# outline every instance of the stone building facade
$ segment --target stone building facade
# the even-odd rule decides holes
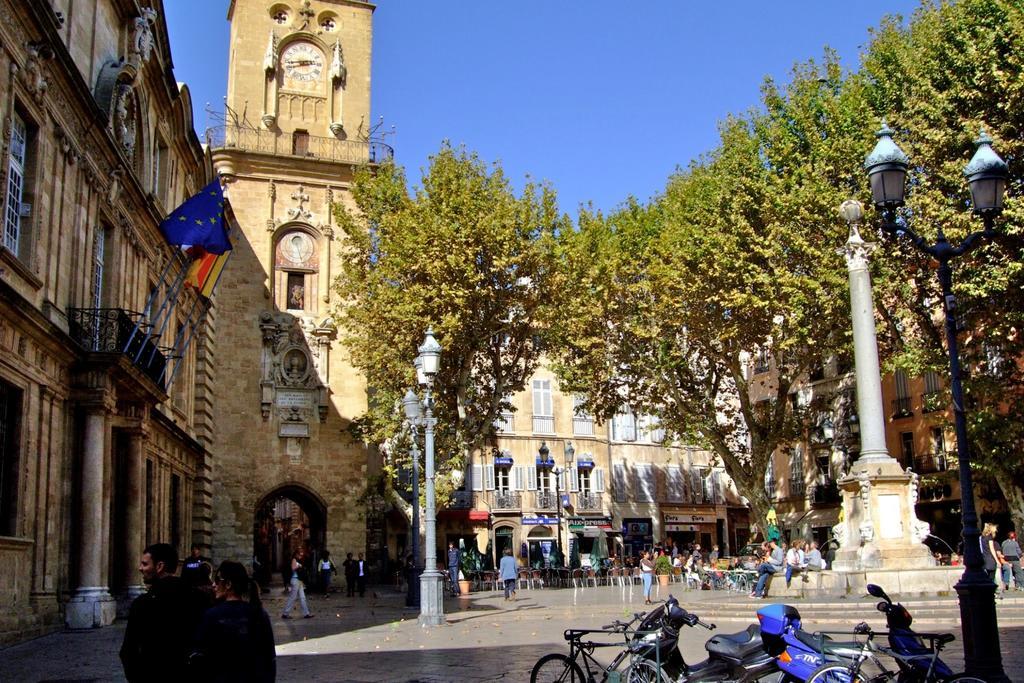
[[[364,502],[367,479],[379,460],[363,444],[349,439],[348,426],[367,409],[367,388],[339,343],[330,313],[333,305],[330,282],[338,267],[339,236],[334,229],[331,206],[351,203],[349,188],[356,167],[390,157],[390,148],[368,140],[373,5],[351,0],[290,1],[232,0],[228,13],[231,29],[227,106],[224,124],[207,131],[213,162],[221,175],[240,228],[217,294],[218,373],[229,378],[212,409],[218,432],[212,475],[217,487],[213,513],[213,554],[216,559],[255,559],[257,572],[263,580],[287,566],[290,553],[299,545],[380,556],[380,535],[366,532],[383,524]]]
[[[171,76],[169,48],[161,1],[107,0],[85,3],[68,0],[1,0],[0,5],[0,106],[3,118],[0,163],[2,242],[0,246],[0,605],[0,642],[9,642],[61,627],[105,626],[141,587],[137,561],[145,544],[165,540],[183,549],[209,515],[208,476],[211,402],[210,321],[194,328],[187,312],[197,300],[189,290],[176,301],[166,330],[142,329],[130,340],[167,263],[184,265],[182,255],[166,243],[157,227],[168,211],[212,179],[212,169],[193,130],[190,94]],[[184,326],[196,333],[180,360],[165,353]]]

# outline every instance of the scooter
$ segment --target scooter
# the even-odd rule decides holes
[[[953,670],[935,655],[934,645],[937,640],[940,646],[954,639],[951,634],[918,634],[910,628],[913,619],[908,610],[900,603],[894,603],[880,586],[869,584],[867,588],[869,594],[883,600],[876,605],[878,610],[886,615],[886,621],[889,629],[888,640],[894,654],[901,655],[895,659],[900,669],[899,681],[904,682],[943,679],[953,676]],[[924,644],[922,635],[933,642],[932,648]]]
[[[762,641],[765,651],[776,660],[779,670],[787,676],[784,680],[808,681],[817,669],[827,662],[856,657],[861,650],[861,644],[854,642],[837,642],[822,634],[812,634],[803,630],[799,611],[792,605],[772,604],[757,610],[757,616],[760,624]]]
[[[682,608],[674,597],[670,596],[665,603],[648,614],[640,624],[630,647],[638,657],[631,666],[628,679],[632,683],[653,683],[658,680],[679,683],[702,683],[720,682],[747,683],[758,681],[765,683],[780,683],[783,678],[774,658],[767,653],[762,646],[760,628],[753,624],[739,633],[715,635],[704,644],[709,656],[699,663],[687,664],[678,648],[681,627],[700,627],[713,631],[717,626],[702,621],[699,616]]]

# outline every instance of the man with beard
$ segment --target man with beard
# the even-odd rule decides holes
[[[210,605],[207,597],[175,575],[178,563],[177,553],[171,545],[160,543],[147,547],[141,557],[139,570],[149,590],[132,602],[120,655],[126,678],[129,682],[138,681],[171,681],[183,679],[187,674],[186,665],[196,628],[204,611]]]

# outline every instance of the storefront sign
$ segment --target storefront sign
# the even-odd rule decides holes
[[[558,518],[546,516],[522,516],[522,525],[553,525],[558,522]]]
[[[612,521],[611,517],[603,516],[605,517],[571,517],[567,518],[568,529],[573,532],[602,529],[606,531],[612,531]]]
[[[494,466],[509,466],[513,465],[513,458],[509,457],[495,457],[494,460]]]
[[[544,460],[538,457],[535,464],[539,467],[546,468],[553,468],[555,464],[553,459],[548,460]]]
[[[699,514],[666,514],[663,517],[665,524],[711,524],[715,523],[716,519],[715,515]]]
[[[641,518],[637,519],[623,519],[623,535],[630,536],[647,537],[651,536],[651,530],[652,526],[649,518]]]
[[[594,469],[594,461],[586,459],[581,459],[577,461],[577,469]]]

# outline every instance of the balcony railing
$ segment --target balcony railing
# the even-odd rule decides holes
[[[841,495],[838,487],[835,482],[827,482],[829,483],[815,485],[811,489],[811,502],[815,505],[825,505],[841,503]]]
[[[471,491],[461,490],[457,490],[453,492],[449,507],[451,509],[471,509],[473,506],[473,495]]]
[[[554,491],[538,491],[535,495],[535,506],[537,510],[553,510],[557,509],[557,497]]]
[[[533,415],[533,432],[539,434],[554,434],[554,416]]]
[[[305,136],[298,137],[291,134],[258,128],[239,126],[219,126],[206,129],[205,137],[207,145],[212,149],[236,149],[241,151],[310,158],[327,161],[356,163],[381,163],[393,158],[393,148],[380,141],[343,140],[333,137]]]
[[[914,458],[914,470],[919,474],[942,472],[949,469],[950,463],[945,453],[939,452],[920,455]]]
[[[161,388],[165,388],[165,369],[171,348],[157,346],[149,336],[149,326],[144,324],[136,330],[136,325],[142,318],[142,314],[117,308],[90,309],[70,308],[68,312],[70,334],[83,350],[94,353],[107,353],[122,354],[135,366]]]
[[[494,427],[497,432],[502,433],[512,433],[515,431],[514,422],[514,413],[502,413],[494,420]]]
[[[590,417],[573,416],[572,420],[573,424],[573,432],[575,436],[594,436],[594,419]]]
[[[603,504],[602,495],[595,493],[578,493],[576,500],[576,510],[580,512],[598,512],[603,510]]]
[[[910,417],[914,414],[911,408],[911,398],[910,396],[896,398],[891,401],[892,411],[892,415],[893,419]]]
[[[496,511],[520,511],[522,506],[521,503],[521,494],[517,492],[501,491],[494,491],[492,498],[492,509]]]

